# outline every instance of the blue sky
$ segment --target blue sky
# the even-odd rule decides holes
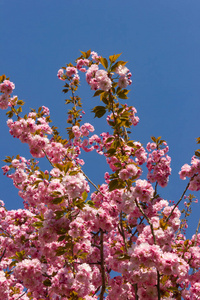
[[[54,125],[58,126],[61,132],[65,137],[66,117],[66,107],[64,103],[65,96],[62,92],[62,82],[57,79],[57,70],[79,56],[79,50],[85,51],[91,49],[106,57],[115,53],[122,53],[122,60],[129,61],[127,65],[133,74],[133,82],[128,103],[136,107],[140,121],[139,125],[133,129],[132,138],[141,141],[145,146],[152,136],[161,136],[168,142],[170,149],[169,154],[172,158],[172,174],[167,188],[159,190],[163,198],[177,201],[188,183],[179,179],[178,173],[183,163],[190,163],[191,157],[197,148],[195,138],[200,136],[199,116],[200,106],[200,41],[199,37],[200,25],[200,20],[199,16],[200,4],[199,0],[129,0],[125,1],[113,0],[76,0],[72,1],[64,0],[55,1],[49,0],[36,1],[24,0],[0,0],[0,60],[1,74],[6,74],[16,85],[15,94],[25,101],[24,111],[44,105],[49,107]],[[6,156],[20,154],[29,159],[28,147],[10,136],[6,124],[5,111],[0,111],[0,136],[1,140],[0,161]],[[103,174],[107,169],[103,159],[94,153],[90,153],[85,157],[86,163],[84,170],[96,184],[101,184],[103,180]],[[8,209],[16,209],[22,206],[22,202],[12,184],[11,180],[0,174],[0,199],[4,200]],[[100,102],[92,97],[92,93],[87,86],[83,85],[80,90],[84,105],[87,112]],[[189,235],[196,229],[199,215],[198,210],[200,204],[194,204],[193,209],[193,216],[190,222]],[[93,119],[93,116],[86,115],[88,121],[94,125],[97,133],[106,128],[102,120]],[[43,169],[49,167],[47,162],[42,162]]]

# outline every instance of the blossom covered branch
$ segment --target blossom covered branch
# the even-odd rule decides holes
[[[169,148],[165,140],[153,137],[145,149],[141,143],[131,139],[131,128],[139,123],[136,107],[124,103],[127,99],[132,75],[124,61],[119,60],[120,54],[110,56],[108,60],[89,50],[76,59],[74,64],[70,63],[58,71],[58,77],[64,84],[63,92],[70,96],[64,101],[68,107],[67,128],[67,139],[63,138],[51,121],[49,108],[43,106],[21,117],[23,101],[12,95],[15,85],[4,75],[0,77],[0,108],[5,110],[8,117],[7,124],[11,135],[29,146],[31,157],[27,159],[19,155],[5,158],[6,165],[2,167],[4,174],[11,179],[24,203],[24,209],[6,210],[4,202],[0,201],[0,299],[16,300],[41,299],[102,300],[122,299],[126,300],[181,299],[199,299],[200,293],[199,274],[200,236],[198,232],[199,226],[191,239],[186,239],[184,228],[187,224],[186,220],[193,197],[185,195],[188,190],[195,191],[200,190],[200,161],[197,153],[192,158],[191,165],[184,165],[179,173],[182,180],[189,178],[189,182],[178,202],[172,205],[159,194],[159,187],[166,187],[171,173],[171,159],[168,154]],[[108,132],[103,132],[99,135],[94,133],[95,129],[91,123],[83,123],[82,118],[84,102],[77,93],[82,79],[102,102],[91,109],[95,117],[104,119],[108,127]],[[104,156],[109,167],[104,175],[105,181],[97,186],[80,167],[85,163],[81,156],[84,151],[88,156],[91,151],[96,151],[98,155]],[[41,170],[37,158],[43,158],[49,160],[49,170]],[[178,205],[184,198],[186,205],[185,216],[182,220]],[[147,179],[142,179],[143,169],[147,167]],[[95,186],[95,191],[90,193],[90,185]],[[98,160],[93,163],[98,167]]]

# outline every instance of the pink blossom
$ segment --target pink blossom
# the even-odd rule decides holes
[[[89,60],[87,59],[80,59],[78,60],[77,61],[77,66],[76,66],[78,70],[80,70],[82,72],[86,72],[86,68],[81,68],[84,66],[88,66],[89,64]]]
[[[118,85],[121,89],[125,88],[129,85],[129,81],[127,77],[125,76],[120,76],[118,83]]]
[[[68,77],[72,77],[72,76],[77,74],[77,69],[74,67],[67,67],[66,70],[66,74]]]
[[[98,62],[98,61],[101,56],[98,55],[97,52],[93,51],[91,53],[92,59],[97,62]]]
[[[102,79],[98,81],[99,87],[101,89],[104,91],[108,91],[110,90],[112,86],[112,82],[110,78],[106,77],[102,77]]]
[[[62,77],[64,73],[64,70],[63,69],[59,69],[57,75],[57,76],[60,80],[64,80]]]
[[[129,71],[127,67],[120,65],[120,67],[119,65],[115,71],[119,76],[125,76],[128,72]]]
[[[75,137],[78,138],[80,137],[82,133],[81,132],[80,128],[76,125],[77,126],[73,126],[72,128],[72,132],[73,132]]]
[[[3,94],[1,95],[0,96],[0,109],[7,109],[9,104],[9,95],[7,94]]]
[[[0,84],[0,90],[1,92],[7,94],[5,95],[10,95],[13,91],[15,88],[15,84],[12,82],[8,80],[4,80],[3,83]]]

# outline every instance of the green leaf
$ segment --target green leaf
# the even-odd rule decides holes
[[[47,279],[43,281],[43,284],[46,286],[51,286],[51,282],[50,279]]]
[[[107,153],[109,156],[113,156],[116,152],[116,148],[110,148],[107,152]]]
[[[87,57],[87,53],[82,51],[80,51],[82,54],[85,59]]]
[[[21,113],[22,111],[22,107],[21,106],[17,109],[17,113]]]
[[[94,207],[94,204],[92,200],[90,200],[86,202],[90,207]]]
[[[64,169],[64,166],[60,164],[56,163],[55,162],[54,167],[55,167],[59,169],[61,171],[65,170]]]
[[[64,215],[64,211],[55,211],[56,217],[56,219],[59,219],[63,217]]]
[[[17,103],[19,105],[24,105],[26,103],[22,100],[18,100]]]
[[[86,200],[88,195],[86,191],[85,190],[82,194],[82,198],[85,202]]]
[[[12,263],[8,266],[11,268],[17,264],[17,261],[12,261]]]
[[[0,76],[0,83],[1,83],[6,79],[6,75],[4,74]]]
[[[58,204],[62,203],[64,199],[62,198],[64,197],[56,197],[58,198],[54,198],[52,201],[53,204]]]
[[[86,53],[86,58],[88,58],[90,56],[91,52],[91,50],[88,50]]]
[[[64,240],[66,236],[65,235],[61,235],[58,239],[58,241],[63,241]]]
[[[106,70],[108,67],[108,62],[106,58],[101,57],[99,60]]]
[[[19,252],[17,252],[15,253],[18,258],[21,259],[22,259],[25,254],[25,251],[23,250]]]
[[[153,135],[151,138],[152,141],[156,143],[156,139]]]
[[[199,151],[195,151],[195,155],[198,157],[200,157],[200,152]]]
[[[112,191],[116,189],[121,189],[125,187],[126,183],[123,181],[119,179],[115,179],[111,181],[110,180],[109,187],[109,191]]]
[[[118,62],[114,64],[111,68],[111,72],[115,72],[115,71],[120,65],[124,66],[127,62],[122,61],[118,61]]]
[[[66,174],[70,168],[73,167],[73,163],[72,162],[68,162],[68,163],[64,165],[64,170]]]
[[[13,116],[13,112],[12,111],[8,111],[7,113],[6,111],[6,115],[10,118],[14,117]]]
[[[71,176],[78,174],[78,171],[72,171],[68,174]]]
[[[43,227],[43,222],[37,221],[32,224],[32,225],[37,228],[39,228]]]
[[[93,97],[95,97],[105,92],[102,90],[98,90],[94,93]]]
[[[129,92],[129,90],[124,89],[122,90],[118,92],[117,91],[117,96],[121,99],[128,99],[127,95]]]
[[[58,249],[56,251],[56,255],[59,256],[60,256],[66,253],[66,248],[61,246],[62,247],[58,247]]]
[[[118,54],[116,54],[115,56],[115,54],[111,56],[109,56],[109,59],[111,63],[113,63],[120,57],[122,53]]]
[[[93,108],[92,112],[96,113],[95,114],[95,117],[101,118],[106,112],[106,108],[103,106],[97,106]]]
[[[109,142],[113,141],[114,137],[109,137],[106,141],[106,143],[110,143]]]
[[[135,146],[134,142],[132,141],[128,141],[127,144],[128,146],[134,148]]]
[[[6,156],[6,159],[2,160],[7,163],[11,163],[13,159],[13,157],[11,158],[10,156]]]

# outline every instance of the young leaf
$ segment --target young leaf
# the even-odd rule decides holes
[[[100,60],[101,63],[104,67],[106,70],[108,67],[108,62],[106,58],[101,57]]]
[[[118,54],[116,54],[115,56],[115,54],[111,56],[109,56],[109,59],[111,63],[113,63],[120,57],[122,53]]]
[[[97,106],[93,108],[92,112],[96,113],[95,114],[95,117],[101,118],[106,112],[106,108],[103,106]]]

